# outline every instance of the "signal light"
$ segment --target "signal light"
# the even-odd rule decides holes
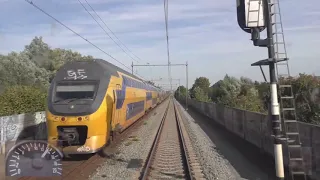
[[[63,117],[62,116],[61,121],[65,121],[65,117]]]
[[[81,121],[83,119],[80,117],[78,117],[78,121]]]

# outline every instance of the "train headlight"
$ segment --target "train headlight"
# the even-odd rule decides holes
[[[82,117],[78,117],[77,120],[80,121],[87,120],[88,121],[89,120],[89,116],[86,116]]]
[[[48,119],[54,122],[59,122],[57,121],[61,120],[61,117],[53,115],[51,115],[47,118],[50,118]]]

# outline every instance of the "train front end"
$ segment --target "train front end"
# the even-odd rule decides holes
[[[106,144],[107,136],[107,122],[108,118],[107,113],[106,91],[108,86],[108,81],[104,75],[104,71],[96,62],[92,61],[88,62],[84,61],[66,63],[57,73],[50,86],[48,98],[48,108],[46,112],[48,135],[48,142],[57,147],[65,154],[88,154],[97,152]]]

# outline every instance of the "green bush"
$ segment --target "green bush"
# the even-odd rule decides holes
[[[25,113],[31,113],[45,110],[46,104],[46,99],[47,95],[46,91],[41,88],[33,86],[22,86],[17,85],[15,86],[11,86],[6,88],[2,94],[0,96],[0,116],[4,116]]]

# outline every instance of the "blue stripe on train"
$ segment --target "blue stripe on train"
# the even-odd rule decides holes
[[[144,109],[145,101],[141,101],[137,102],[131,103],[127,105],[126,118],[127,121],[129,119],[144,111]]]

